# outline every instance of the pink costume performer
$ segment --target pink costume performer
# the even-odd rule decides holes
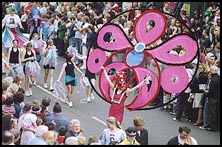
[[[127,98],[126,93],[125,91],[124,91],[119,94],[117,94],[118,89],[116,87],[115,90],[114,90],[111,102],[112,102],[109,110],[109,116],[111,116],[115,117],[118,122],[119,120],[120,125],[122,123],[124,112],[124,104]]]
[[[2,42],[6,49],[12,47],[12,41],[14,40],[18,40],[18,46],[19,48],[23,47],[24,42],[27,42],[28,40],[28,38],[23,35],[19,29],[18,27],[19,25],[20,29],[23,29],[23,27],[21,23],[21,21],[18,15],[16,14],[15,13],[15,9],[13,8],[11,8],[10,13],[6,15],[2,21],[2,30],[5,26],[4,32],[2,34]]]

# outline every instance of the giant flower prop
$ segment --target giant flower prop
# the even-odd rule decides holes
[[[182,93],[189,85],[190,81],[189,81],[187,72],[184,65],[193,61],[198,54],[198,46],[196,40],[191,35],[185,34],[178,34],[163,42],[157,46],[153,47],[151,45],[159,40],[165,32],[167,25],[166,15],[160,11],[154,10],[147,10],[140,15],[135,21],[133,30],[133,34],[137,43],[134,45],[130,42],[123,30],[119,25],[110,22],[104,25],[98,32],[97,40],[98,48],[92,51],[89,55],[87,61],[87,67],[90,72],[95,73],[100,72],[98,84],[100,92],[97,91],[97,95],[101,93],[101,97],[108,102],[111,102],[110,91],[110,87],[105,78],[104,74],[101,70],[101,66],[104,66],[107,72],[113,70],[117,72],[122,70],[129,71],[132,73],[129,78],[127,84],[128,86],[132,85],[134,80],[138,83],[148,76],[150,78],[150,82],[148,86],[146,85],[142,86],[132,100],[126,106],[127,109],[132,110],[138,110],[146,106],[156,98],[161,86],[164,91],[171,93]],[[178,56],[168,53],[173,49],[178,47],[179,45],[185,49],[185,54]],[[157,68],[158,74],[156,74],[148,67],[143,65],[152,60],[153,60]],[[123,56],[123,61],[112,62],[114,56],[121,53]],[[151,21],[155,23],[154,27],[147,32],[147,25]],[[109,37],[114,39],[110,42],[103,38],[110,34],[112,35]],[[159,62],[164,64],[167,66],[162,70],[160,70]],[[111,74],[111,80],[114,80],[114,76]],[[106,54],[107,51],[111,54]]]

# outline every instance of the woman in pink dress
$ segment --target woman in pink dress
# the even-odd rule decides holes
[[[113,93],[111,97],[111,105],[109,111],[109,116],[111,116],[115,117],[119,124],[121,124],[123,119],[124,111],[124,104],[128,96],[136,90],[141,87],[146,83],[147,85],[149,79],[147,78],[146,78],[137,85],[131,88],[127,87],[126,80],[127,76],[125,72],[123,71],[119,71],[114,78],[116,82],[117,83],[113,83],[110,79],[109,76],[106,71],[104,67],[103,66],[101,67],[104,72],[106,79],[108,82],[113,91]]]

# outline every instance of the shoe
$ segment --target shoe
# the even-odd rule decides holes
[[[68,106],[69,104],[68,99],[65,99],[65,102]]]
[[[202,126],[198,127],[203,130],[206,130],[206,128]]]
[[[92,92],[90,95],[90,96],[93,101],[95,98]]]
[[[187,118],[186,121],[191,122],[192,120]]]
[[[31,97],[32,95],[32,89],[30,87],[28,91],[30,95]]]
[[[46,89],[48,88],[47,83],[46,84],[45,82],[43,87]]]
[[[179,121],[177,122],[181,121],[177,119],[178,118],[173,118],[174,121]]]
[[[72,107],[73,106],[72,102],[69,102],[69,107]]]
[[[205,129],[207,130],[205,131],[211,131],[216,132],[217,130],[210,127],[209,127]]]
[[[201,122],[197,122],[193,125],[196,126],[200,126],[202,124],[202,120]]]
[[[49,90],[51,91],[55,90],[54,89],[51,85]]]
[[[170,114],[175,116],[176,114],[176,112],[170,112]]]
[[[34,87],[36,85],[36,81],[34,81],[33,83]]]
[[[91,102],[91,100],[89,96],[87,99],[87,102]]]
[[[28,90],[25,91],[25,96],[29,97],[30,95]]]

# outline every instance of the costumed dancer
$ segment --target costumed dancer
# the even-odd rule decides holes
[[[12,43],[13,41],[13,46],[9,48],[8,57],[8,61],[10,70],[10,74],[11,74],[13,78],[17,75],[19,74],[19,67],[21,67],[21,52],[18,47],[18,40],[13,40]]]
[[[31,39],[32,48],[35,52],[36,56],[36,60],[39,64],[41,60],[42,50],[43,46],[46,45],[46,42],[42,41],[44,40],[39,39],[39,35],[36,33],[34,33],[33,36],[32,41]]]
[[[35,53],[32,49],[32,45],[29,41],[26,45],[25,43],[25,48],[26,48],[24,52],[23,51],[22,60],[20,60],[24,63],[25,63],[23,70],[25,75],[25,95],[27,96],[31,96],[32,94],[32,84],[35,85],[36,83],[35,79],[38,73],[39,75],[40,71],[40,67],[36,61],[35,62],[36,57]]]
[[[84,84],[81,84],[85,87],[86,87],[87,102],[91,102],[91,100],[93,100],[95,98],[93,94],[93,90],[89,82],[90,80],[92,84],[95,85],[96,79],[95,73],[91,73],[88,69],[86,69],[85,76],[81,77],[82,83]],[[73,54],[74,58],[74,62],[75,60],[75,59],[86,60],[87,58],[87,56],[80,55],[77,50],[75,46],[70,46],[67,48],[67,52]]]
[[[113,93],[111,97],[111,105],[109,111],[109,116],[111,116],[115,117],[120,124],[122,123],[124,112],[124,104],[128,96],[136,90],[141,87],[146,83],[147,85],[149,82],[149,78],[147,77],[137,85],[132,88],[128,88],[126,82],[127,76],[125,72],[123,71],[118,71],[114,78],[116,82],[114,83],[110,80],[109,76],[107,73],[107,72],[103,66],[101,68],[103,72],[104,70],[105,77],[113,91]]]
[[[10,11],[10,13],[5,16],[2,21],[2,30],[4,27],[4,30],[2,34],[2,43],[4,44],[5,48],[9,48],[13,46],[12,41],[13,40],[18,40],[18,48],[23,47],[24,43],[28,41],[28,38],[23,35],[20,30],[20,29],[24,29],[21,23],[21,21],[20,17],[16,14],[15,13],[15,8],[11,8]],[[18,27],[19,25],[19,29]]]
[[[70,106],[68,107],[72,107],[72,101],[71,97],[74,90],[74,86],[77,86],[77,77],[76,79],[74,70],[76,69],[79,73],[81,73],[82,76],[84,76],[84,74],[76,65],[73,61],[74,60],[74,56],[72,54],[68,54],[66,58],[66,63],[64,63],[61,71],[59,76],[57,80],[57,82],[60,82],[61,77],[65,70],[66,75],[65,78],[65,84],[67,87],[68,92],[67,97],[68,101],[66,103]]]
[[[30,34],[29,39],[30,41],[33,37],[34,33],[37,33],[39,38],[42,40],[42,34],[44,22],[40,16],[41,16],[40,13],[41,12],[37,9],[32,9],[31,12],[32,19],[31,17],[28,21],[28,25],[30,29]]]
[[[57,55],[56,50],[57,50],[55,45],[53,44],[53,40],[49,39],[47,42],[47,44],[46,48],[43,48],[43,52],[42,53],[44,57],[43,63],[43,67],[45,72],[44,73],[44,88],[48,88],[47,83],[47,81],[49,73],[50,73],[50,89],[48,90],[53,91],[53,85],[54,71],[57,65]]]

